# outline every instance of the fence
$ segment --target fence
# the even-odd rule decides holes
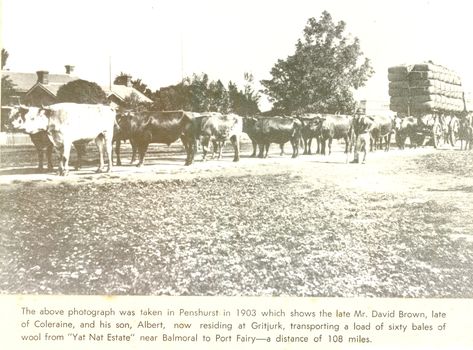
[[[0,146],[13,146],[20,145],[18,146],[27,145],[32,145],[32,143],[29,135],[25,134],[18,133],[14,133],[0,132]]]

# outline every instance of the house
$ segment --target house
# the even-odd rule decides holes
[[[51,74],[47,71],[41,70],[34,73],[29,73],[6,71],[2,71],[2,76],[8,76],[14,85],[15,94],[11,100],[16,104],[21,104],[34,106],[49,105],[57,102],[57,93],[60,87],[79,78],[73,74],[75,66],[70,65],[65,65],[65,74]],[[133,87],[131,81],[131,76],[121,76],[117,83],[107,87],[102,86],[109,102],[118,106],[123,105],[126,99],[134,96],[140,102],[145,102],[150,103],[153,101]]]
[[[10,99],[10,104],[21,104],[33,106],[44,106],[57,103],[57,93],[60,87],[79,78],[73,74],[74,70],[74,66],[70,65],[65,65],[65,74],[51,74],[47,71],[41,70],[34,73],[14,72],[6,70],[2,72],[2,77],[6,76],[11,80],[14,85],[14,95]],[[128,98],[135,98],[140,102],[151,102],[153,101],[134,88],[131,83],[131,77],[128,76],[123,79],[119,79],[118,84],[113,84],[108,87],[102,87],[111,105],[120,106],[124,104]],[[2,108],[2,117],[0,121],[0,145],[18,145],[31,144],[29,136],[21,134],[7,132],[6,126],[8,117],[7,110]]]
[[[153,101],[132,86],[131,77],[132,76],[124,75],[117,78],[117,83],[109,86],[108,87],[102,86],[102,89],[105,91],[107,98],[111,105],[121,106],[125,103],[127,99],[134,98],[139,102],[152,103]]]
[[[2,71],[2,76],[6,76],[11,80],[14,85],[15,94],[11,99],[14,103],[18,103],[35,106],[48,105],[56,102],[56,98],[57,92],[61,86],[72,81],[79,79],[78,77],[73,75],[74,66],[69,65],[65,65],[65,74],[51,74],[47,71],[43,70],[38,71],[35,73],[30,73],[6,71]]]

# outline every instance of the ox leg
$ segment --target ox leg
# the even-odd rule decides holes
[[[308,138],[304,143],[305,143],[304,147],[305,151],[304,149],[304,154],[310,155],[312,154],[311,152],[311,148],[312,138]]]
[[[240,145],[239,138],[235,135],[230,138],[234,149],[234,157],[233,161],[236,162],[240,160],[240,154],[239,156],[240,150]]]
[[[194,155],[197,145],[194,137],[189,138],[182,135],[181,140],[182,142],[185,147],[186,153],[186,160],[184,165],[187,166],[191,164],[192,164],[194,156]]]
[[[259,153],[258,157],[260,158],[264,158],[264,152],[265,144],[263,143],[259,143],[261,144],[258,144],[259,149]]]
[[[317,154],[321,154],[321,139],[318,137],[316,137],[317,146],[316,153]]]
[[[108,163],[107,166],[107,172],[109,173],[112,171],[113,165],[112,155],[113,134],[111,135],[107,133],[104,133],[104,150],[106,154]]]
[[[391,133],[387,135],[386,140],[386,149],[384,150],[388,151],[390,150],[391,138],[392,134],[391,136]]]
[[[291,140],[291,145],[293,149],[292,158],[296,158],[298,154],[298,141],[297,139],[295,140]]]
[[[328,141],[329,155],[331,155],[331,150],[332,140],[334,139],[330,138],[329,139]]]
[[[284,143],[281,143],[280,146],[280,152],[281,150],[280,155],[281,156],[285,155],[284,154]]]
[[[202,147],[202,152],[203,156],[202,157],[202,161],[206,161],[206,157],[208,152],[208,148],[210,139],[208,136],[203,136],[202,139],[201,143]]]
[[[148,143],[141,143],[137,145],[139,160],[137,167],[143,167],[145,155],[148,147]]]
[[[119,138],[115,143],[115,151],[117,159],[116,164],[117,166],[121,166],[120,149],[121,145],[121,141]]]
[[[43,160],[44,150],[41,148],[37,148],[38,156],[38,171],[41,172],[43,171]]]
[[[102,135],[100,135],[96,137],[95,142],[98,149],[99,155],[99,166],[96,171],[96,173],[100,173],[103,171],[104,163],[104,159],[103,155],[104,151],[104,142],[105,144],[104,136]]]
[[[77,162],[75,166],[75,170],[79,170],[81,168],[82,164],[82,159],[86,152],[86,149],[87,143],[81,143],[77,142],[73,144],[77,154]]]
[[[269,149],[270,145],[269,141],[267,144],[266,142],[264,146],[265,150],[264,158],[267,158],[268,156]]]
[[[136,158],[137,148],[135,142],[130,139],[130,143],[132,148],[132,156],[130,164],[133,164],[135,162]]]
[[[47,166],[48,171],[52,171],[53,169],[52,155],[53,151],[53,145],[51,144],[47,146],[46,150]]]
[[[257,142],[255,140],[251,140],[252,142],[253,152],[250,157],[252,157],[250,158],[256,157],[257,146]]]
[[[225,144],[225,142],[224,141],[220,141],[215,143],[218,145],[218,159],[219,161],[222,157],[222,154],[223,148]]]
[[[69,164],[70,151],[72,143],[65,140],[64,139],[64,143],[60,150],[62,154],[61,155],[60,164],[62,164],[62,168],[59,173],[62,176],[67,176],[69,172]]]

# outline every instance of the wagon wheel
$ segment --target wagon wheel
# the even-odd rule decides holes
[[[439,144],[439,141],[441,137],[441,126],[439,123],[435,123],[432,128],[432,130],[433,144],[435,148],[438,148]]]

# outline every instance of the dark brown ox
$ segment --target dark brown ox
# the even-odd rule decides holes
[[[461,141],[460,148],[462,150],[467,150],[467,149],[471,150],[473,147],[473,116],[471,115],[466,115],[468,116],[463,116],[460,120],[459,124],[458,137]],[[463,148],[463,141],[465,141],[465,145]]]
[[[195,148],[195,129],[191,118],[185,111],[164,111],[160,112],[154,111],[138,111],[134,113],[130,113],[132,126],[131,129],[130,141],[135,145],[139,155],[139,162],[137,166],[142,166],[144,162],[145,154],[150,143],[160,143],[168,145],[180,139],[186,151],[186,155],[185,165],[189,165],[193,163]]]
[[[252,147],[253,151],[250,157],[256,157],[256,154],[258,146],[257,137],[258,139],[258,126],[257,119],[259,119],[272,118],[270,117],[254,116],[256,117],[243,118],[243,132],[247,134],[252,143]],[[281,150],[280,155],[282,156],[284,153],[284,143],[280,143],[279,145]],[[260,153],[265,151],[260,149]]]
[[[420,135],[418,135],[418,131],[420,126],[417,118],[411,116],[407,117],[396,117],[394,122],[394,126],[396,134],[396,143],[400,150],[405,148],[407,138],[409,138],[410,143],[411,147],[416,147],[419,143],[423,144],[424,139],[420,140]]]
[[[132,138],[133,133],[137,131],[139,126],[142,125],[141,119],[145,118],[141,114],[137,114],[132,110],[127,110],[118,112],[116,118],[116,123],[114,129],[113,141],[115,142],[115,153],[117,157],[116,163],[118,166],[122,165],[121,160],[121,142],[129,140],[132,148],[132,156],[130,164],[135,163],[137,150]]]
[[[304,115],[298,118],[302,121],[303,126],[302,127],[301,134],[302,140],[304,144],[304,150],[303,154],[308,155],[312,154],[311,149],[312,140],[315,138],[317,143],[316,155],[320,153],[321,124],[322,119],[321,119],[323,115],[319,114],[313,114],[309,115]]]
[[[208,115],[204,115],[204,119],[200,122],[202,123],[200,132],[201,136],[201,141],[203,149],[203,159],[205,162],[208,150],[210,140],[214,145],[213,150],[219,152],[218,159],[221,159],[223,146],[226,141],[230,140],[234,149],[234,157],[233,161],[239,161],[240,157],[240,141],[242,130],[242,118],[239,116],[234,114],[222,115],[219,113],[212,113]]]
[[[328,140],[328,146],[329,150],[328,154],[331,154],[331,147],[333,139],[344,139],[345,143],[345,153],[348,153],[351,138],[352,122],[352,116],[344,115],[336,115],[326,114],[321,116],[320,134],[321,142],[321,153],[326,156],[326,143]]]
[[[286,117],[268,117],[262,118],[248,117],[244,119],[243,131],[256,141],[259,147],[259,153],[258,157],[265,158],[268,156],[269,147],[271,143],[283,144],[290,141],[293,149],[292,158],[298,157],[298,147],[301,136],[302,122],[296,118]]]

